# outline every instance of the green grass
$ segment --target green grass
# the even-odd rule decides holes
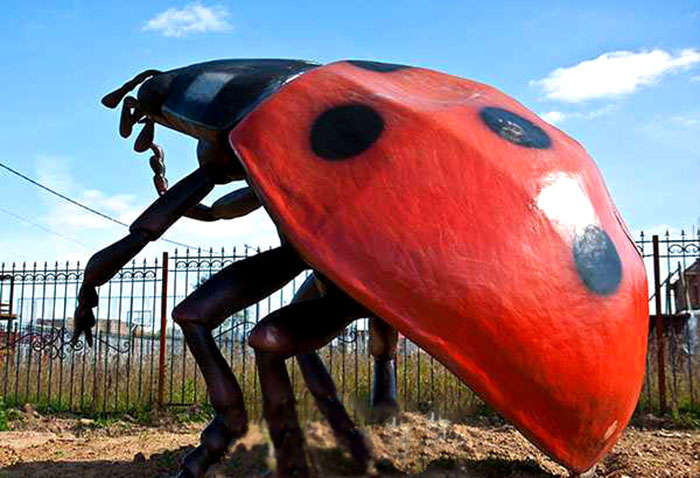
[[[5,431],[9,430],[8,414],[7,411],[4,401],[0,399],[0,431]]]
[[[690,400],[686,399],[679,404],[678,411],[678,417],[674,419],[681,425],[692,428],[700,428],[700,403],[691,403]]]
[[[111,355],[106,362],[103,355],[96,357],[90,352],[73,358],[44,356],[28,361],[25,353],[19,350],[0,359],[0,379],[7,379],[0,389],[0,429],[6,429],[13,418],[13,410],[30,402],[40,414],[70,413],[108,422],[112,416],[130,415],[136,423],[149,424],[153,421],[158,385],[157,350],[145,345],[135,345],[134,350],[143,350],[143,356],[134,356],[131,361]],[[399,345],[397,368],[397,398],[402,410],[419,412],[456,421],[482,416],[493,417],[497,415],[468,388],[435,360],[402,341]],[[320,354],[334,379],[341,399],[359,425],[371,421],[370,404],[373,369],[372,358],[368,355],[367,344],[360,340],[357,344],[338,345],[321,350]],[[179,404],[184,406],[165,406],[178,423],[206,421],[213,415],[207,397],[205,384],[190,353],[183,354],[179,343],[173,356],[168,349],[165,377],[165,404]],[[222,350],[240,384],[250,420],[260,420],[262,415],[262,397],[253,352],[241,342],[229,342]],[[679,412],[673,419],[685,426],[700,427],[700,404],[690,405],[690,377],[684,368],[678,368],[679,373],[676,391]],[[322,418],[294,360],[288,360],[288,368],[294,388],[299,415],[302,420],[317,420]],[[638,416],[650,412],[658,413],[656,375],[653,368],[647,373],[651,386],[643,389],[637,409]],[[688,366],[693,372],[696,402],[700,401],[697,390],[700,385],[700,363],[695,360]]]

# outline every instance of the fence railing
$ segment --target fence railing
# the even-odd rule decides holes
[[[99,412],[125,411],[154,406],[189,405],[206,402],[206,389],[178,326],[169,318],[173,308],[207,278],[229,264],[260,252],[248,247],[226,251],[177,251],[149,261],[133,262],[100,288],[94,347],[70,343],[73,311],[84,268],[79,264],[0,264],[0,397],[11,406],[28,402],[59,410]],[[700,258],[700,235],[642,237],[636,242],[647,266],[650,283],[650,337],[646,380],[640,403],[641,410],[665,410],[669,394],[672,410],[697,406],[700,392],[699,331],[700,308],[691,296],[696,279],[700,288],[700,274],[692,276],[693,266]],[[397,393],[402,409],[430,411],[449,418],[471,414],[483,406],[478,398],[439,363],[405,338],[399,340],[396,373]],[[260,391],[252,350],[246,345],[247,334],[262,317],[289,302],[304,278],[303,274],[268,298],[227,319],[213,334],[243,388],[250,415],[255,418],[261,416]],[[354,323],[320,353],[335,380],[343,400],[358,419],[367,416],[371,391],[372,363],[368,348],[368,324],[365,318]],[[315,417],[317,412],[294,361],[288,362],[302,417]]]
[[[647,410],[668,411],[670,398],[670,409],[674,414],[683,409],[700,407],[700,318],[700,231],[690,235],[682,231],[674,237],[668,232],[661,236],[655,235],[650,238],[642,232],[637,245],[644,258],[650,285],[650,331],[645,384],[640,403]]]

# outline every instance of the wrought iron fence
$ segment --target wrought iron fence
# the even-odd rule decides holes
[[[674,414],[683,409],[698,409],[700,397],[700,321],[700,230],[690,235],[683,231],[674,238],[668,231],[663,235],[648,237],[642,232],[637,245],[644,259],[648,274],[650,289],[650,321],[646,376],[641,402],[643,408],[650,411],[656,409],[665,412],[669,407],[668,399],[670,394],[670,408]]]
[[[58,410],[111,412],[132,410],[156,405],[173,406],[207,402],[205,385],[179,329],[169,317],[174,307],[211,275],[231,263],[260,252],[249,247],[224,251],[176,251],[161,258],[131,263],[100,289],[94,347],[71,343],[72,316],[83,273],[82,264],[0,264],[0,397],[11,406],[28,402]],[[675,237],[648,238],[643,235],[636,243],[646,263],[651,285],[650,347],[647,362],[647,377],[640,404],[641,409],[665,409],[666,391],[670,389],[672,410],[697,405],[700,382],[698,307],[688,292],[696,280],[687,275],[700,258],[700,235]],[[477,397],[440,364],[405,338],[400,338],[396,371],[397,394],[402,407],[407,410],[432,411],[447,418],[472,414],[483,406]],[[289,302],[304,278],[303,274],[268,298],[227,319],[215,332],[216,340],[240,382],[252,417],[260,418],[260,392],[252,350],[245,344],[248,333],[263,316]],[[358,419],[367,416],[371,389],[372,363],[368,348],[368,322],[360,319],[319,353],[336,380],[341,397]],[[301,415],[308,418],[319,416],[294,361],[288,361]],[[656,324],[656,302],[662,320]],[[659,279],[654,282],[656,263]]]

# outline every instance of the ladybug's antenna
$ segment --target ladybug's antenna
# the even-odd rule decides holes
[[[136,98],[127,94],[148,78],[161,73],[161,71],[152,69],[140,73],[116,90],[104,96],[101,101],[103,105],[109,108],[114,108],[123,100],[119,126],[120,135],[125,139],[131,135],[134,125],[139,123],[144,125],[137,138],[134,145],[134,150],[140,153],[151,149],[153,153],[150,159],[150,164],[154,174],[153,182],[160,196],[168,190],[168,184],[165,174],[165,161],[163,149],[154,142],[154,132],[155,122],[142,111]]]
[[[140,73],[132,79],[116,90],[103,97],[101,101],[103,105],[109,108],[115,108],[125,96],[139,84],[150,77],[161,73],[161,71],[151,69]]]

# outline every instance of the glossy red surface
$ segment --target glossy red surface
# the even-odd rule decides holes
[[[442,362],[550,456],[575,471],[585,471],[613,446],[633,412],[643,380],[648,315],[646,278],[643,264],[612,202],[596,165],[577,142],[542,120],[513,99],[486,85],[428,70],[414,68],[382,73],[340,62],[304,73],[266,100],[231,132],[229,141],[241,157],[256,190],[283,233],[312,266]],[[328,108],[350,102],[367,105],[382,115],[385,129],[369,149],[350,159],[329,162],[314,155],[309,140],[312,123]],[[597,292],[586,285],[574,253],[574,242],[592,225],[605,232],[620,259],[621,275],[613,291]],[[505,109],[531,121],[552,140],[549,149],[528,148],[505,140],[486,125],[479,113],[485,106]]]

